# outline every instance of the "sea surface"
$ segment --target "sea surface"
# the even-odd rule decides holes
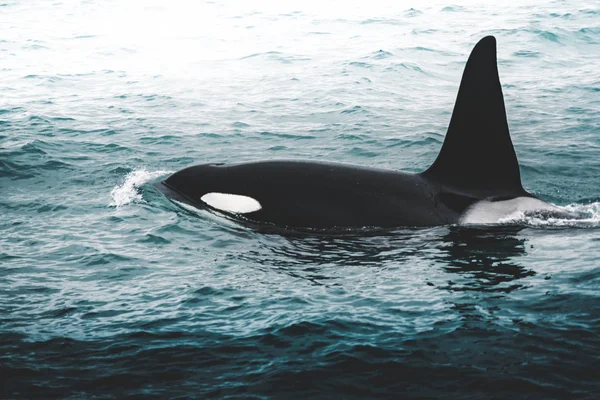
[[[226,398],[253,399],[381,398],[402,399],[600,399],[600,4],[596,1],[443,2],[403,1],[234,1],[0,0],[0,399]],[[198,163],[283,159],[330,161],[415,172],[428,168],[441,147],[466,59],[475,43],[487,34],[497,36],[500,74],[512,136],[526,189],[549,202],[583,214],[579,221],[515,215],[492,225],[400,229],[386,233],[356,232],[343,235],[263,235],[217,215],[181,208],[158,191],[154,185],[178,169]]]

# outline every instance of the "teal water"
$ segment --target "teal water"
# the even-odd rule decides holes
[[[499,398],[597,398],[600,343],[600,7],[596,2],[528,0],[517,5],[475,2],[450,5],[439,2],[370,2],[335,5],[324,2],[58,1],[2,1],[0,9],[0,398]],[[497,37],[499,68],[511,130],[525,188],[548,202],[584,213],[583,221],[544,219],[516,215],[495,226],[404,229],[384,234],[299,237],[259,234],[213,214],[179,208],[154,188],[153,183],[184,167],[199,163],[292,158],[332,161],[417,172],[430,165],[441,147],[463,68],[472,46],[488,33]]]

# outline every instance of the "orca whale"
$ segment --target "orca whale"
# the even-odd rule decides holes
[[[417,174],[334,163],[288,160],[225,164],[205,164],[188,167],[173,174],[162,182],[164,191],[171,197],[194,207],[215,210],[242,221],[294,230],[329,230],[371,227],[382,228],[433,226],[466,223],[490,223],[517,211],[542,211],[559,212],[558,208],[538,199],[523,188],[517,158],[511,141],[497,65],[495,37],[487,36],[480,40],[473,49],[465,67],[447,133],[439,155],[428,169]]]

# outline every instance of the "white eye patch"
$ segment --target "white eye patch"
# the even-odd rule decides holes
[[[224,193],[212,192],[206,194],[201,197],[201,201],[214,208],[220,210],[233,213],[249,213],[257,211],[262,208],[261,204],[255,199],[248,196]]]

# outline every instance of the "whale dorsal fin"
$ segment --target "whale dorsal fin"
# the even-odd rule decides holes
[[[518,161],[510,137],[502,91],[498,73],[496,53],[496,39],[492,36],[487,36],[479,41],[473,50],[466,64],[448,130],[441,150],[436,160],[423,174],[427,178],[435,180],[447,188],[478,197],[499,198],[509,196],[527,195],[521,183]]]

